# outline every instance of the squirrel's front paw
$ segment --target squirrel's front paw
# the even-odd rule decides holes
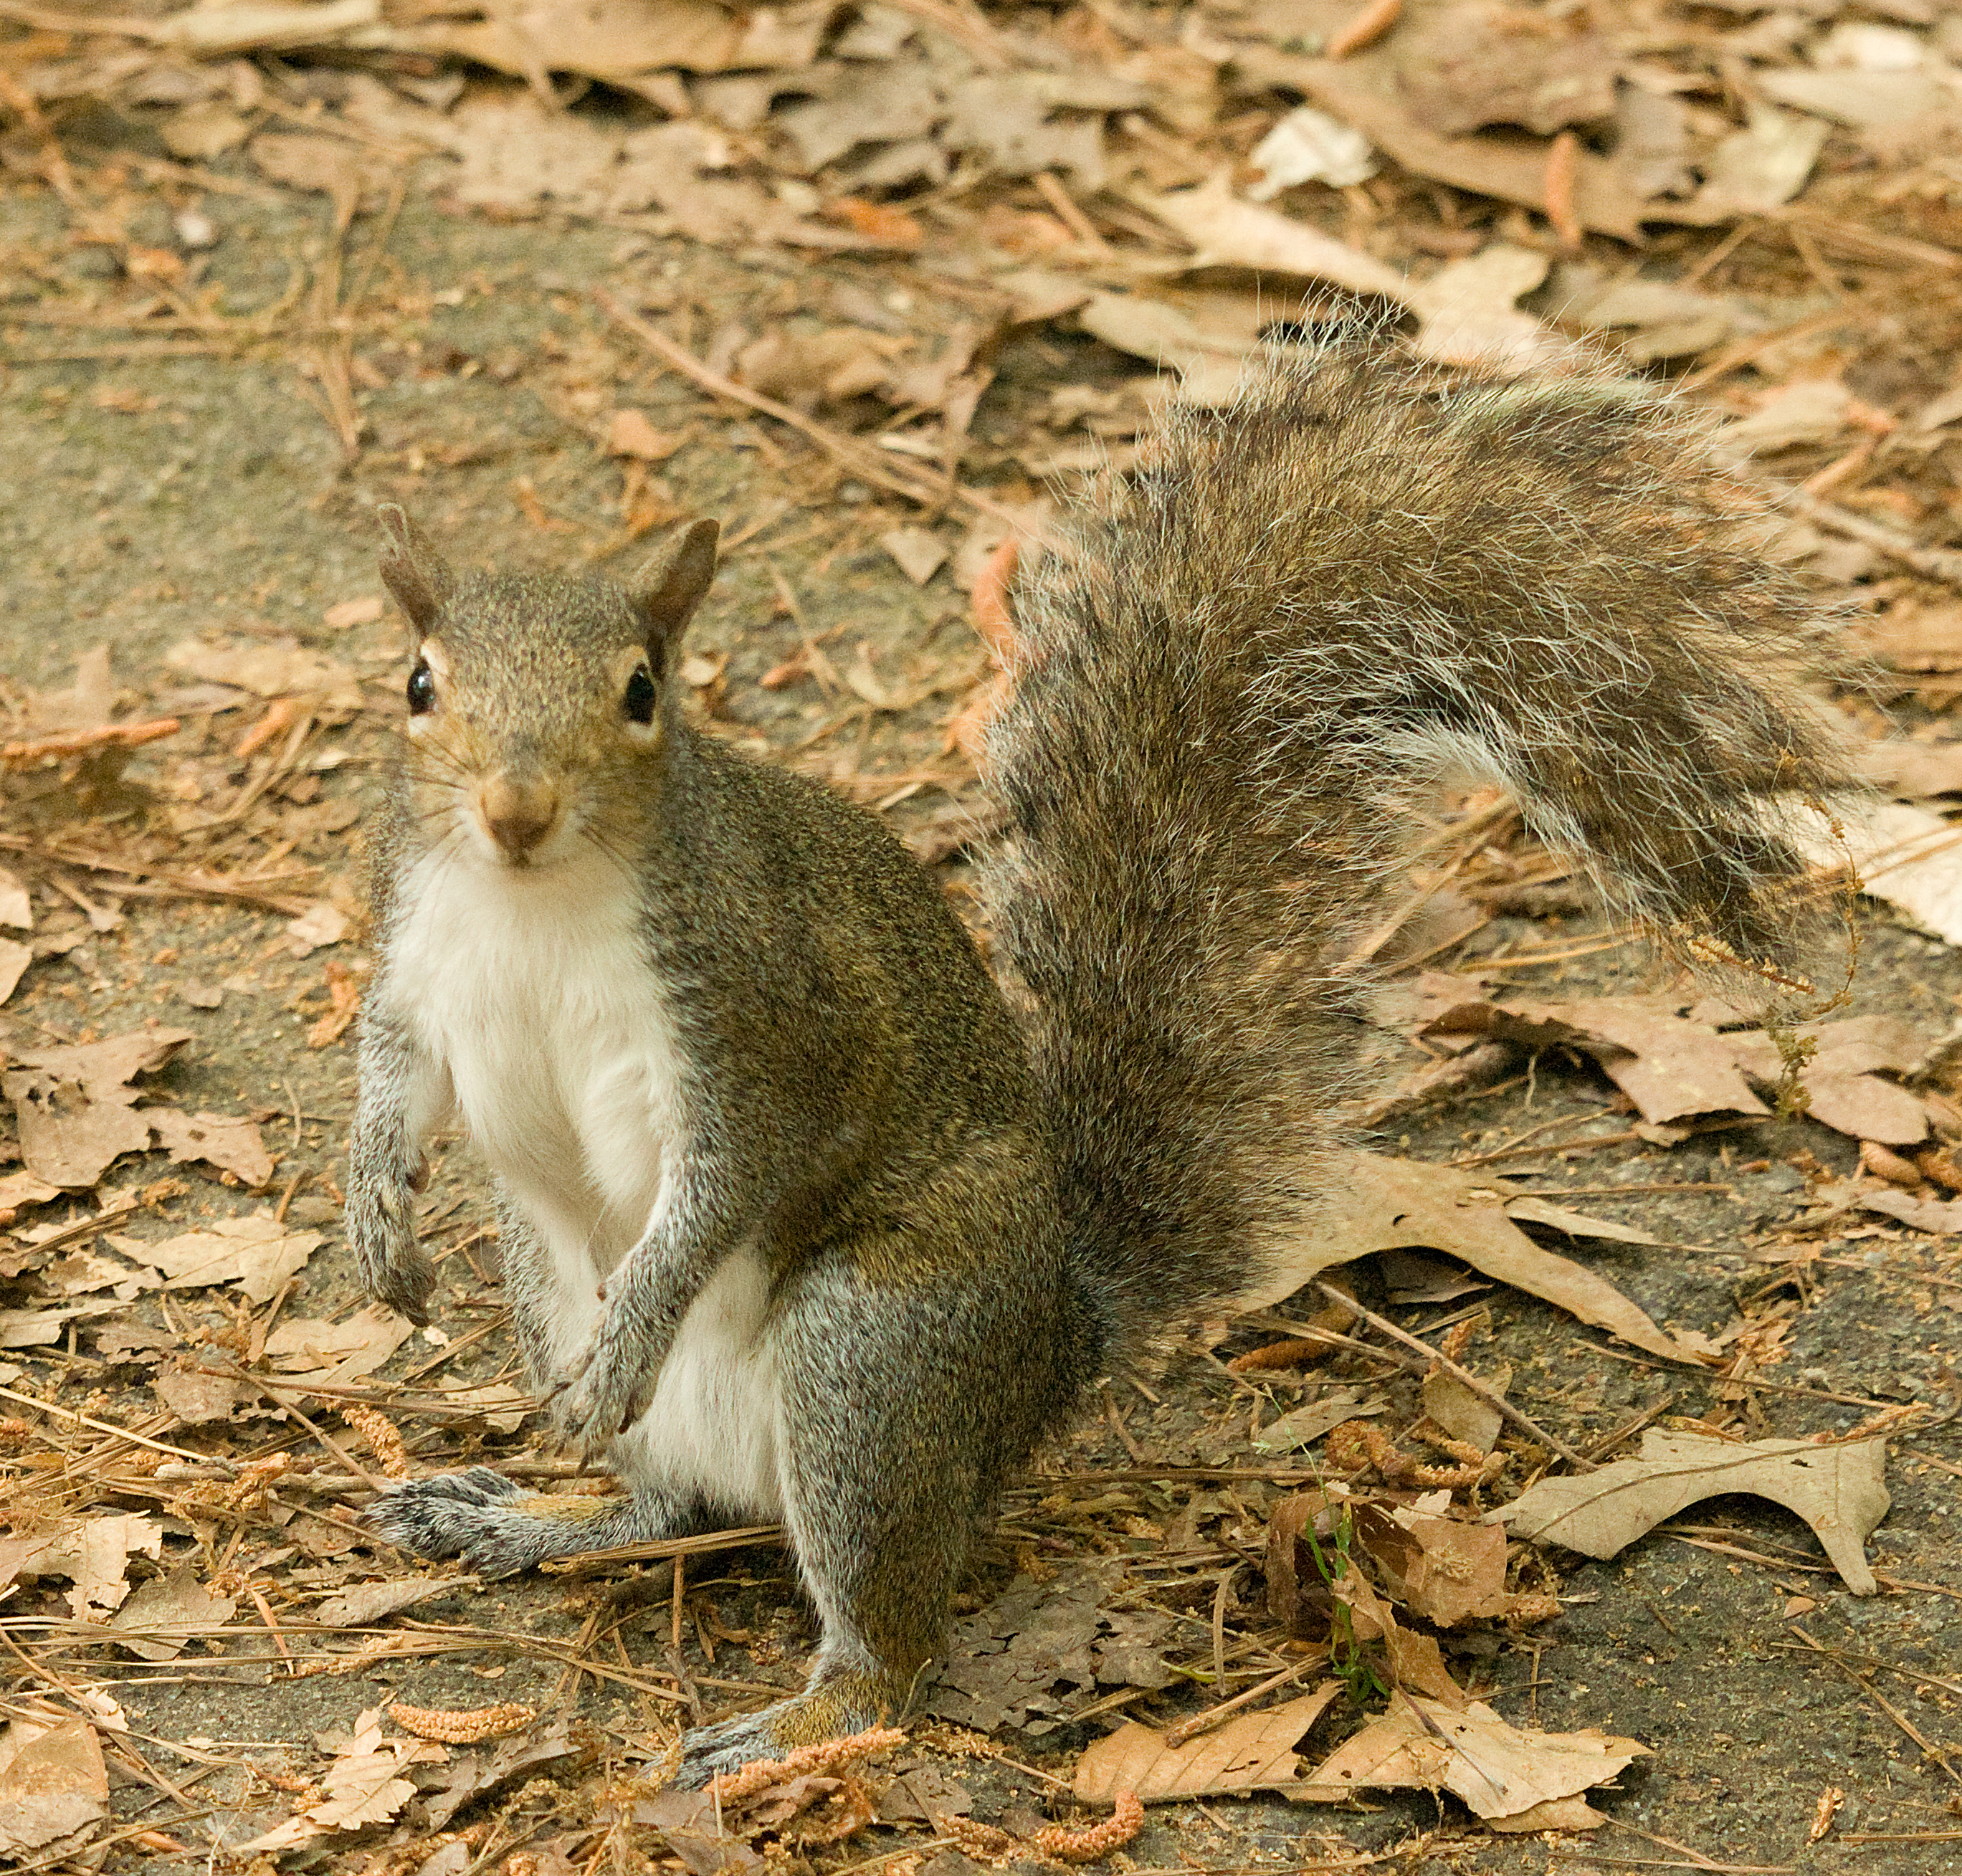
[[[414,1226],[414,1190],[409,1183],[384,1187],[350,1178],[345,1213],[347,1232],[364,1289],[374,1300],[393,1308],[419,1325],[430,1321],[428,1302],[436,1283],[436,1266],[417,1242]]]
[[[561,1446],[584,1458],[599,1456],[646,1409],[653,1394],[653,1375],[645,1363],[625,1358],[602,1341],[574,1374],[561,1383],[549,1400],[552,1430]]]

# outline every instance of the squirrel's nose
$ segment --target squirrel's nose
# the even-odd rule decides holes
[[[483,825],[504,856],[513,860],[525,860],[552,830],[559,817],[558,791],[548,781],[532,778],[517,778],[500,773],[485,779],[478,791],[478,812]]]

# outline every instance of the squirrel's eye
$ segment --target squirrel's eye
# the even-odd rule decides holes
[[[406,695],[411,714],[426,714],[434,708],[436,700],[436,685],[433,674],[427,664],[419,662],[412,671],[407,682]]]
[[[656,688],[647,666],[637,666],[626,683],[622,705],[628,720],[643,725],[652,723],[657,698]]]

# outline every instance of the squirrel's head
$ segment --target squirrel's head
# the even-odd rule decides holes
[[[631,583],[548,576],[457,575],[398,506],[378,510],[386,537],[380,571],[411,625],[412,660],[405,687],[406,769],[422,810],[438,820],[448,809],[460,833],[487,861],[517,868],[553,864],[590,842],[605,846],[620,816],[646,801],[645,769],[675,730],[669,673],[682,634],[710,585],[716,567],[717,524],[699,519],[673,532]]]

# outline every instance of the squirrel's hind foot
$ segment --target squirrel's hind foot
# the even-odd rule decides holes
[[[899,1704],[884,1676],[867,1673],[843,1673],[826,1679],[797,1695],[751,1714],[688,1731],[682,1737],[680,1762],[671,1782],[680,1787],[699,1788],[716,1776],[759,1761],[781,1761],[800,1747],[845,1737],[889,1724]]]
[[[392,1485],[367,1507],[365,1522],[381,1537],[422,1558],[459,1557],[471,1570],[488,1578],[512,1575],[553,1558],[685,1534],[698,1522],[688,1508],[667,1494],[644,1489],[618,1497],[551,1494],[527,1491],[487,1466]]]

